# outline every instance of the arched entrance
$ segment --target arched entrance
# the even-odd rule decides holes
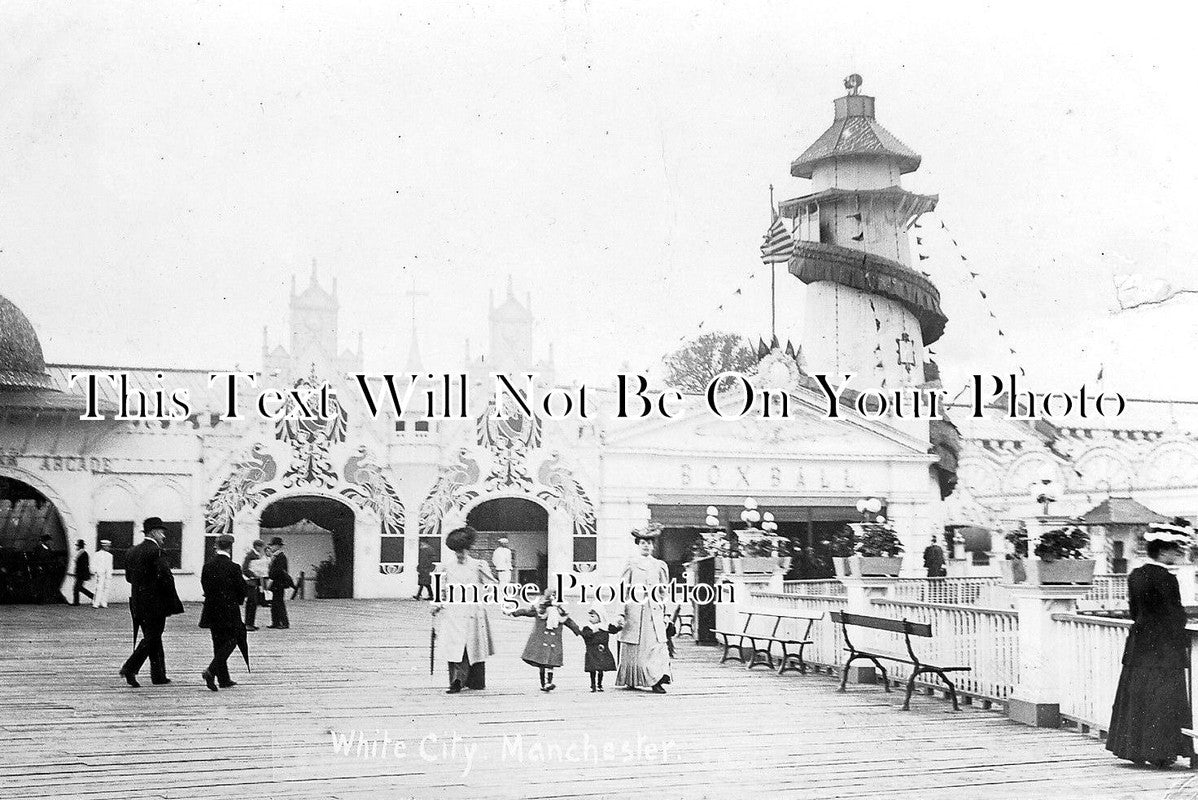
[[[64,601],[60,590],[72,549],[67,541],[61,516],[51,501],[35,488],[17,479],[0,476],[0,603],[55,603]],[[49,537],[43,546],[43,536]]]
[[[547,586],[549,574],[548,514],[545,508],[535,502],[521,498],[500,498],[482,502],[468,513],[466,523],[480,532],[472,554],[488,562],[499,538],[506,537],[513,554],[513,581],[520,583],[534,583],[542,587]]]
[[[283,497],[272,502],[263,509],[259,523],[259,538],[268,543],[272,537],[279,536],[284,540],[291,572],[296,581],[303,572],[307,582],[305,591],[315,587],[315,596],[321,598],[353,598],[354,536],[355,519],[352,507],[328,497],[304,495]]]

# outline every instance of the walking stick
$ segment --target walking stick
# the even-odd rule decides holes
[[[435,620],[430,629],[430,639],[429,662],[430,676],[434,674],[435,668],[435,653],[436,631]]]

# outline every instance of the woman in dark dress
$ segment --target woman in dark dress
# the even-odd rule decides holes
[[[1177,578],[1165,568],[1182,560],[1190,541],[1189,529],[1178,525],[1153,525],[1144,536],[1150,562],[1132,571],[1127,581],[1130,613],[1134,623],[1129,634],[1122,662],[1123,666],[1113,706],[1106,748],[1120,758],[1168,768],[1178,756],[1193,757],[1193,741],[1180,730],[1190,727],[1190,709],[1186,684],[1189,653],[1185,611],[1181,603]]]

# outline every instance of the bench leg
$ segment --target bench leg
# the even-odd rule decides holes
[[[945,673],[939,672],[939,676],[948,687],[951,699],[952,699],[954,710],[959,711],[959,707],[957,695],[954,683],[949,679]]]
[[[906,711],[909,710],[911,698],[914,692],[916,679],[920,673],[917,669],[913,671],[907,683],[907,688],[902,710]]]
[[[846,687],[850,667],[853,661],[859,657],[855,655],[851,655],[846,661],[843,667],[842,674],[842,680],[838,691],[843,693],[847,691]]]
[[[729,637],[725,635],[724,649],[724,653],[720,663],[723,663],[734,658],[743,664],[743,655],[741,652],[741,647],[743,644],[743,638],[736,646],[736,655],[734,656],[730,654],[732,647],[729,641]]]
[[[774,669],[774,665],[772,655],[769,651],[769,646],[767,642],[767,649],[763,650],[758,647],[756,639],[750,638],[750,647],[752,654],[746,668],[751,669],[755,666],[768,664],[770,670]]]
[[[883,665],[875,658],[870,657],[870,659],[881,674],[886,693],[890,693],[891,689],[888,677],[887,671]]]

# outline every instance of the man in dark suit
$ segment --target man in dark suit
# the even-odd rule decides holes
[[[86,595],[89,600],[94,600],[94,594],[85,587],[85,583],[92,577],[90,566],[90,559],[86,549],[86,544],[82,538],[76,541],[76,553],[74,559],[73,605],[80,605],[80,594]]]
[[[150,659],[152,683],[159,685],[171,683],[166,674],[162,637],[167,616],[183,613],[183,606],[178,596],[171,570],[162,547],[166,533],[162,520],[152,516],[143,523],[144,540],[126,553],[125,566],[125,578],[131,584],[130,609],[133,621],[135,639],[140,628],[142,638],[119,672],[131,687],[138,687],[137,674],[146,659]]]
[[[245,631],[240,607],[247,597],[247,587],[240,568],[232,559],[233,537],[226,534],[218,537],[215,544],[215,554],[204,566],[201,576],[201,583],[204,593],[204,601],[199,627],[210,629],[214,656],[208,667],[202,672],[202,676],[211,692],[236,685],[229,675],[227,660],[236,648]]]
[[[279,629],[289,628],[289,620],[285,602],[285,591],[294,588],[294,582],[290,575],[287,556],[284,550],[284,543],[280,536],[272,537],[270,544],[271,561],[268,574],[271,590],[271,623],[270,628]]]

